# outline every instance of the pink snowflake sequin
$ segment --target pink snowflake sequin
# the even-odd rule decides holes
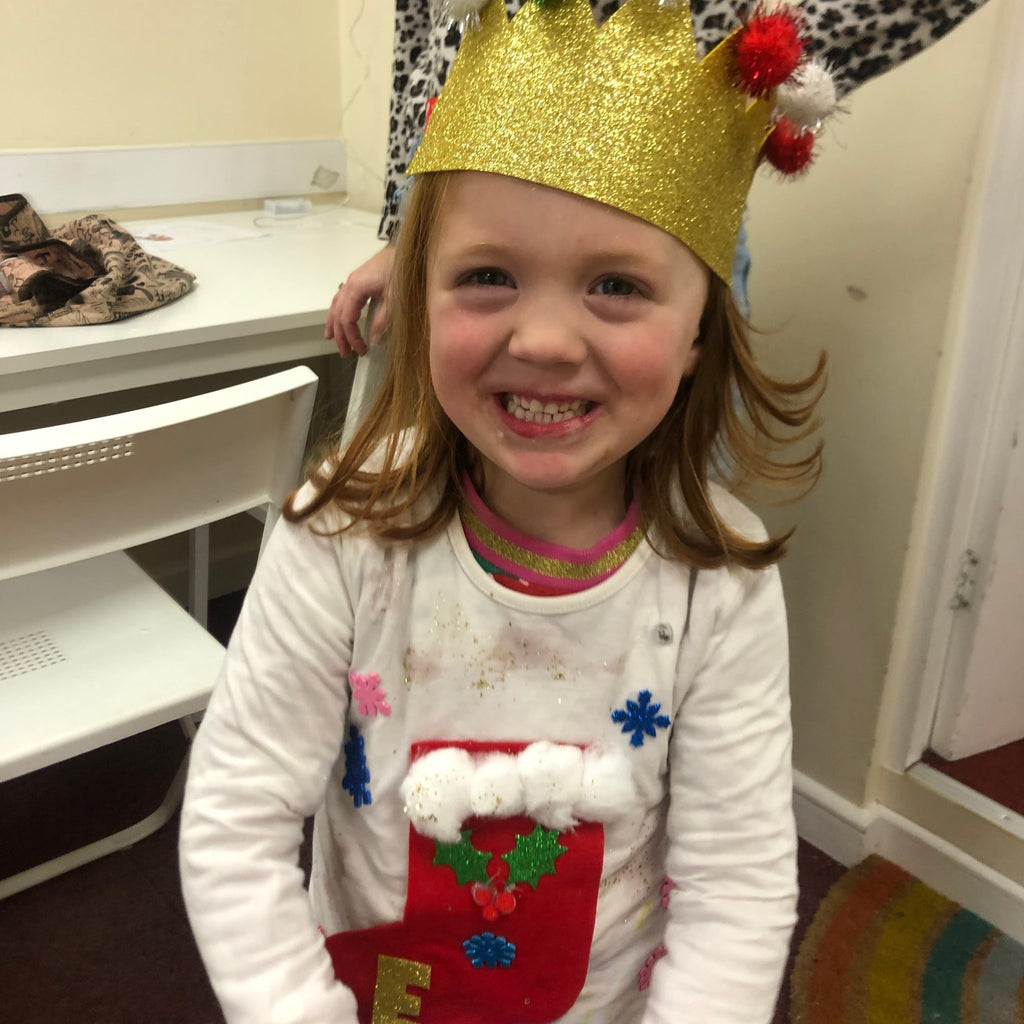
[[[386,716],[391,714],[391,707],[387,700],[387,693],[380,688],[380,676],[376,673],[361,673],[351,672],[348,677],[352,688],[353,698],[358,704],[358,713],[369,716],[375,716],[379,713]]]
[[[666,955],[668,949],[663,945],[659,945],[646,960],[638,973],[637,984],[640,991],[646,990],[651,985],[651,978],[654,966],[659,959]]]

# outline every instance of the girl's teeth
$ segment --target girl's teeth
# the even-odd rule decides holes
[[[527,422],[554,423],[585,414],[589,404],[582,400],[543,403],[536,399],[527,399],[511,393],[506,396],[505,409],[516,418]]]

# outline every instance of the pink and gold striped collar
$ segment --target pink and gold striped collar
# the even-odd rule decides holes
[[[608,578],[632,555],[644,538],[638,500],[631,503],[622,522],[599,542],[584,550],[539,541],[511,527],[497,516],[484,504],[467,475],[463,480],[463,495],[460,504],[460,516],[465,536],[478,562],[500,582],[516,590],[548,596],[585,590]]]

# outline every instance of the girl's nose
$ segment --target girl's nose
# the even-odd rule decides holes
[[[551,303],[537,302],[528,309],[524,308],[514,326],[508,345],[509,354],[517,359],[542,364],[579,364],[586,356],[586,342],[580,326],[568,311],[560,310]]]

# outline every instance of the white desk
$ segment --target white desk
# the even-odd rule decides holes
[[[116,323],[90,326],[0,329],[0,412],[28,408],[87,396],[322,355],[335,351],[334,343],[322,337],[327,308],[340,281],[382,246],[376,235],[378,215],[343,207],[299,220],[288,220],[266,226],[260,212],[235,213],[188,219],[241,228],[254,228],[254,217],[261,217],[261,237],[213,243],[176,244],[158,252],[197,275],[193,291],[174,303]]]

